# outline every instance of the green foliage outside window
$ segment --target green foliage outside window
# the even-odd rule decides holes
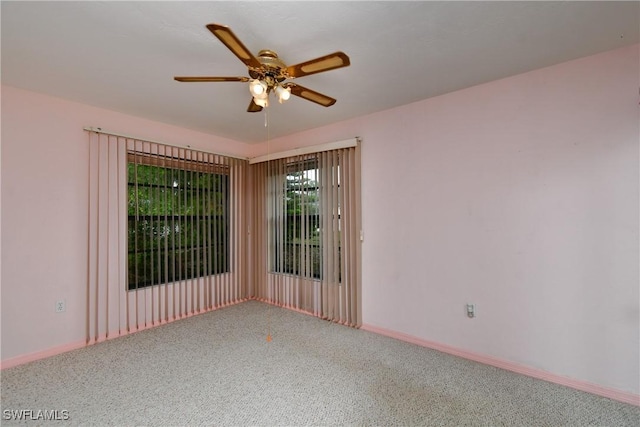
[[[128,163],[128,286],[130,290],[153,285],[173,282],[222,273],[229,271],[229,175],[210,173],[195,170],[184,170],[141,164]]]
[[[312,278],[320,278],[322,273],[321,262],[320,204],[318,184],[314,179],[316,173],[309,173],[315,169],[304,171],[300,170],[290,172],[286,175],[285,203],[285,215],[282,220],[283,230],[282,243],[279,233],[275,238],[275,248],[283,248],[274,252],[274,271],[282,273],[292,274]]]

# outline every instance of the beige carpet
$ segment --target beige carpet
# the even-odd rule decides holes
[[[128,425],[167,426],[171,425],[252,426],[348,425],[369,426],[640,426],[640,408],[480,364],[371,333],[333,324],[310,316],[251,301],[14,368],[2,371],[2,425]],[[31,410],[34,418],[43,410],[57,410],[60,419],[67,413],[67,421],[7,421],[7,411]],[[271,324],[273,342],[266,342],[267,322]]]

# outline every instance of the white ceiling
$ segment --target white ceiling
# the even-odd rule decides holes
[[[249,143],[265,141],[264,113],[246,113],[250,98],[247,83],[180,83],[173,80],[174,75],[247,76],[245,65],[204,27],[209,23],[226,24],[250,50],[272,49],[289,65],[341,50],[351,57],[351,66],[297,79],[296,83],[338,99],[334,106],[326,108],[296,97],[281,105],[276,102],[269,108],[269,138],[281,136],[406,104],[478,84],[639,42],[640,2],[237,2],[1,2],[2,83]]]

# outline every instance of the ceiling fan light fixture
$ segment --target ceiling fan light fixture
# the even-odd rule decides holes
[[[275,92],[277,96],[280,103],[282,103],[290,98],[291,94],[291,89],[287,87],[288,88],[278,85],[275,90]]]
[[[253,100],[255,104],[263,108],[269,107],[268,106],[268,98],[266,95],[265,97],[257,98],[259,97],[254,97]]]
[[[268,87],[266,83],[258,79],[254,79],[250,81],[250,83],[249,88],[251,93],[254,97],[258,96],[262,96],[262,95],[267,93],[267,91]]]

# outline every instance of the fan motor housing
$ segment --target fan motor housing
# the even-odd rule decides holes
[[[253,78],[263,78],[269,76],[279,82],[281,82],[287,78],[286,71],[286,64],[280,60],[276,52],[266,49],[260,51],[256,59],[261,63],[262,67],[260,70],[252,69],[249,70],[249,75]]]

